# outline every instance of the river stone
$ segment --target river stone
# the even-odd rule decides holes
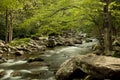
[[[16,56],[20,56],[24,54],[24,51],[17,51],[14,53]]]
[[[31,62],[27,65],[32,66],[49,66],[47,63],[43,62]]]
[[[0,47],[5,47],[5,44],[2,42],[0,42]]]
[[[4,54],[0,53],[0,59],[4,56],[2,55]]]
[[[34,58],[30,58],[29,57],[28,62],[32,62],[39,61],[37,62],[41,61],[45,61],[40,57],[36,57]]]
[[[92,40],[90,39],[86,39],[85,42],[92,42]]]
[[[85,55],[79,55],[70,59],[66,61],[61,65],[59,69],[56,73],[56,79],[59,80],[69,80],[70,77],[74,77],[70,75],[73,75],[76,70],[79,70],[79,74],[80,73],[84,72],[85,73],[84,76],[86,76],[86,74],[87,74],[93,77],[94,78],[93,79],[89,79],[89,80],[93,80],[95,78],[96,78],[96,80],[102,79],[100,80],[106,79],[115,80],[119,80],[120,78],[120,59],[118,58],[104,56],[100,56],[93,54],[89,54]],[[82,78],[83,74],[82,76],[80,75],[78,75],[81,76]]]
[[[1,71],[0,74],[0,78],[1,78],[6,75],[6,72],[5,71]]]
[[[1,55],[1,54],[5,53],[3,52],[5,51],[0,50],[0,57]]]
[[[15,71],[10,74],[12,77],[21,76],[23,74],[19,71]]]
[[[82,39],[78,39],[76,38],[72,40],[74,41],[73,42],[76,44],[82,44]]]
[[[48,39],[47,46],[48,47],[52,47],[50,48],[55,47],[56,43],[55,39]]]
[[[74,43],[72,38],[66,38],[64,42],[64,45],[67,46],[74,46]]]
[[[63,45],[65,40],[66,39],[60,36],[58,36],[56,40],[56,45],[59,46]]]
[[[3,63],[7,61],[6,59],[2,57],[0,60],[0,63]]]
[[[92,46],[92,50],[94,51],[98,50],[102,50],[102,46],[100,44],[96,44]]]
[[[16,49],[22,51],[26,52],[30,52],[30,49],[28,49],[24,46],[17,46]]]

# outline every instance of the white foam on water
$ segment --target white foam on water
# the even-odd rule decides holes
[[[10,80],[21,80],[22,77],[21,76],[18,76],[14,77],[10,77]]]
[[[46,57],[50,57],[52,55],[46,54],[44,55],[40,55],[44,57],[45,56]]]
[[[17,65],[21,65],[27,63],[27,61],[19,61],[11,62],[13,61],[8,61],[8,62],[0,64],[0,66],[8,67],[9,66]]]
[[[44,67],[34,68],[36,69],[31,69],[31,71],[35,71],[42,70],[49,70],[48,67],[49,66],[42,66]]]
[[[46,80],[56,80],[55,77],[51,77]]]
[[[14,61],[14,59],[10,59],[6,62],[9,63],[13,63]]]
[[[58,53],[67,52],[73,52],[79,49],[78,47],[66,47],[68,48],[64,48],[56,52],[58,55]]]
[[[20,71],[20,72],[27,73],[33,73],[29,70],[23,70],[25,69],[21,70]]]
[[[4,71],[4,69],[0,69],[0,72]]]

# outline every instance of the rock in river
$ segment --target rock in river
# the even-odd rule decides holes
[[[28,59],[28,62],[32,62],[39,61],[45,61],[43,59],[39,57],[34,57],[36,58],[32,58]]]
[[[77,77],[81,78],[82,77],[86,78],[82,80],[102,80],[106,79],[115,80],[119,80],[120,78],[120,59],[118,58],[104,56],[100,56],[93,54],[88,54],[86,55],[79,55],[68,60],[63,63],[60,67],[56,74],[56,79],[59,80],[72,80],[76,78]]]

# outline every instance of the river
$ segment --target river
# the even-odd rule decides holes
[[[44,61],[42,62],[37,62],[33,64],[37,64],[36,65],[32,65],[32,63],[28,63],[27,60],[22,60],[18,59],[20,60],[11,59],[7,60],[7,62],[0,64],[0,73],[5,73],[5,75],[4,76],[0,76],[0,80],[56,80],[54,76],[56,72],[60,65],[61,64],[66,60],[77,55],[82,55],[88,53],[92,51],[92,46],[95,44],[97,44],[97,40],[93,39],[93,42],[85,43],[85,42],[82,44],[77,44],[74,46],[58,47],[56,47],[53,49],[46,50],[44,54],[40,55],[42,54],[39,55],[39,51],[38,54],[34,55],[34,57],[38,57],[37,56],[41,57]],[[47,63],[44,65],[40,65],[40,63]]]

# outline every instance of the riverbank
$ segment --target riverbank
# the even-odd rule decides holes
[[[78,36],[75,37],[71,36],[64,37],[58,36],[48,36],[50,37],[46,37],[32,38],[34,39],[28,38],[18,39],[14,40],[8,44],[4,44],[6,43],[4,41],[0,41],[0,58],[4,57],[5,58],[12,58],[14,56],[20,56],[26,54],[31,54],[39,51],[39,53],[40,51],[42,55],[43,54],[45,50],[50,49],[48,48],[53,48],[59,46],[74,46],[76,44],[82,44],[83,41],[82,41],[84,37]],[[91,41],[90,39],[89,41]]]
[[[0,70],[1,79],[3,80],[7,79],[12,80],[27,80],[31,79],[30,80],[34,79],[39,80],[55,80],[55,76],[54,78],[55,73],[60,65],[61,64],[66,60],[76,55],[87,53],[91,51],[92,50],[92,46],[97,43],[93,40],[93,42],[87,42],[87,44],[84,40],[83,44],[76,44],[69,46],[62,46],[64,45],[59,46],[55,45],[57,46],[51,48],[46,45],[45,46],[44,44],[45,48],[44,50],[40,50],[33,52],[28,52],[20,55],[16,54],[12,55],[14,56],[9,55],[5,58],[7,59],[6,62],[0,64],[2,66],[4,66],[0,68],[1,72]],[[28,49],[28,50],[32,50],[30,49],[32,48]],[[23,50],[25,49],[21,49],[19,50]],[[12,54],[14,53],[10,53],[8,54]],[[38,41],[37,39],[36,41]],[[22,46],[21,48],[23,48]]]

